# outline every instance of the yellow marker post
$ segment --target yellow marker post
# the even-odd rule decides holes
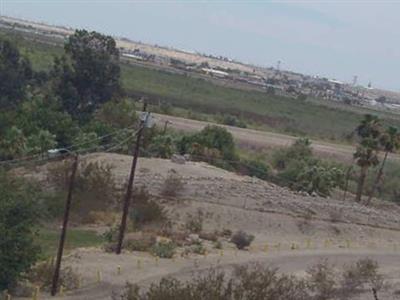
[[[39,299],[40,287],[38,286],[36,286],[34,291],[32,297],[33,300],[37,300]]]
[[[60,292],[59,290],[60,296],[62,296],[63,298],[64,294],[64,287],[62,284],[60,287]]]
[[[224,254],[223,250],[220,251],[220,256],[222,257]]]
[[[346,240],[346,248],[351,248],[351,245],[350,240]]]
[[[97,270],[96,276],[97,280],[98,283],[101,282],[101,278],[102,280],[101,275],[101,274],[100,270]]]
[[[137,261],[137,268],[140,269],[141,269],[141,261],[139,258]]]
[[[121,275],[121,266],[119,265],[117,265],[117,275]]]
[[[312,240],[308,239],[306,241],[306,247],[307,249],[311,249],[311,241]]]
[[[277,251],[280,251],[281,245],[281,243],[277,243],[275,247],[276,247]]]

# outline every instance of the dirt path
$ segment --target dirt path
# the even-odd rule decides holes
[[[227,128],[228,131],[231,132],[235,140],[240,147],[256,150],[261,148],[270,149],[292,145],[291,144],[298,138],[293,136],[270,132],[244,128],[240,128],[236,127],[218,124],[220,126]],[[312,140],[312,146],[316,154],[324,158],[333,159],[345,162],[351,162],[354,151],[354,147],[349,145],[337,144],[315,140]],[[165,122],[169,120],[169,124],[172,128],[186,132],[190,132],[199,131],[207,125],[216,123],[206,122],[159,114],[153,114],[158,125],[164,126]],[[398,157],[392,156],[392,158],[398,159]]]
[[[82,287],[77,290],[68,292],[63,296],[54,298],[47,295],[41,295],[40,299],[67,299],[71,300],[86,299],[111,299],[112,292],[120,292],[127,282],[137,283],[141,286],[147,286],[153,282],[157,282],[163,277],[169,275],[181,279],[186,279],[205,271],[210,268],[218,267],[229,272],[234,265],[239,265],[252,262],[256,262],[279,268],[281,272],[303,275],[308,267],[325,259],[339,267],[353,262],[361,258],[372,258],[378,262],[382,272],[394,288],[399,286],[400,253],[387,250],[336,249],[322,250],[324,249],[304,250],[258,251],[243,251],[225,250],[222,256],[217,252],[204,256],[193,256],[189,258],[165,259],[156,260],[151,256],[137,253],[133,254],[125,253],[119,256],[112,254],[107,254],[98,250],[76,252],[80,259],[69,260],[69,264],[73,266],[82,277]],[[118,273],[118,266],[121,266],[121,274]],[[395,298],[382,298],[386,299],[397,299]],[[98,275],[100,271],[100,282]]]

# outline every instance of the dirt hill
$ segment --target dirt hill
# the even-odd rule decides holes
[[[178,164],[168,160],[139,158],[135,186],[145,185],[156,199],[165,205],[170,216],[177,221],[183,222],[201,210],[204,217],[204,231],[210,231],[228,229],[232,231],[243,230],[255,235],[255,240],[248,251],[236,251],[231,243],[224,241],[223,251],[215,249],[210,245],[209,256],[194,255],[156,261],[151,255],[138,252],[128,253],[118,256],[99,249],[86,249],[78,250],[68,258],[66,264],[73,266],[81,276],[84,288],[70,293],[68,299],[109,299],[112,290],[121,290],[126,281],[135,282],[145,285],[167,275],[172,275],[185,278],[196,272],[215,266],[229,268],[233,265],[256,261],[280,267],[284,271],[302,275],[308,266],[323,258],[328,258],[339,264],[347,263],[361,257],[372,257],[380,263],[383,271],[394,285],[398,285],[399,279],[397,271],[400,267],[400,209],[395,205],[380,203],[375,203],[373,207],[366,207],[350,201],[345,202],[334,198],[324,198],[302,195],[261,180],[228,172],[201,162],[189,162]],[[118,182],[125,183],[128,176],[131,160],[130,156],[106,153],[96,153],[82,157],[83,161],[98,161],[112,165],[114,174]],[[166,199],[161,193],[165,180],[170,172],[180,175],[183,183],[183,188],[174,200]],[[47,165],[41,167],[34,173],[20,172],[38,179],[45,179]],[[122,266],[122,274],[116,276],[117,265]],[[382,299],[397,299],[388,297]]]

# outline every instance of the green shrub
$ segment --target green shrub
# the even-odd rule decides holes
[[[276,269],[255,264],[248,264],[243,266],[235,267],[234,271],[228,275],[219,269],[212,269],[207,273],[182,281],[169,277],[164,277],[157,283],[152,283],[149,288],[141,291],[139,286],[128,283],[121,296],[114,295],[113,300],[185,300],[189,299],[204,300],[214,299],[223,300],[314,300],[353,299],[353,296],[358,296],[363,292],[372,292],[374,299],[379,299],[377,293],[380,287],[376,285],[366,284],[365,289],[361,291],[357,290],[358,280],[353,290],[344,290],[334,271],[335,266],[323,262],[311,267],[308,271],[308,276],[301,278],[294,276],[283,274]],[[355,277],[360,278],[363,283],[375,282],[376,274],[374,263],[360,261],[351,267],[352,271],[356,273]]]
[[[356,262],[345,267],[342,277],[341,286],[341,293],[342,297],[348,297],[359,293],[365,289],[373,290],[376,294],[384,286],[383,277],[379,272],[379,267],[377,262],[371,259],[367,258],[365,259],[361,259]]]
[[[222,118],[221,123],[225,125],[233,126],[242,128],[246,128],[247,127],[245,122],[240,119],[239,119],[235,116],[231,115],[227,114],[229,115],[224,115]]]
[[[136,189],[135,188],[132,198],[132,208],[130,214],[130,218],[135,226],[139,227],[147,224],[154,223],[161,223],[167,219],[165,211],[163,207],[155,201],[150,199],[151,196],[145,186],[142,186]]]
[[[231,240],[232,244],[233,242],[239,250],[245,249],[246,247],[250,246],[250,245],[254,239],[254,236],[246,233],[247,232],[242,231],[238,231],[232,236]]]
[[[297,140],[289,147],[285,149],[280,149],[274,152],[273,157],[273,167],[279,170],[287,169],[289,163],[295,161],[303,161],[308,159],[312,157],[311,140],[302,138]]]
[[[247,159],[243,160],[238,163],[239,167],[239,172],[245,175],[252,176],[265,180],[269,179],[269,174],[270,170],[269,166],[265,163],[259,160]]]
[[[162,258],[171,258],[174,256],[176,247],[175,243],[174,243],[171,241],[161,241],[152,246],[150,250],[153,255]]]
[[[53,260],[48,260],[38,264],[29,272],[27,276],[30,282],[34,283],[36,285],[40,286],[42,290],[46,290],[49,291],[51,287],[55,265]],[[59,285],[69,290],[75,289],[79,287],[79,278],[78,274],[74,272],[74,270],[70,267],[64,267],[60,270]]]
[[[147,148],[147,152],[151,154],[152,155],[150,156],[167,159],[165,158],[171,158],[175,151],[175,142],[173,136],[169,135],[156,135],[151,141],[148,147]]]
[[[315,265],[310,267],[307,271],[308,277],[307,285],[310,290],[314,295],[313,299],[318,300],[325,300],[334,299],[334,295],[336,294],[336,280],[335,267],[329,264],[327,260],[323,261]]]
[[[226,300],[248,300],[252,299],[273,300],[310,300],[303,280],[290,276],[278,274],[277,270],[256,265],[249,265],[242,267],[237,267],[232,276],[228,276],[222,271],[212,270],[202,276],[194,277],[190,280],[180,281],[171,277],[162,278],[160,282],[151,284],[150,288],[142,292],[138,285],[127,284],[127,285],[121,297],[114,296],[114,300],[118,299],[125,300],[185,300],[190,299],[207,300],[211,299]]]
[[[315,193],[321,196],[329,196],[334,187],[343,186],[345,174],[342,166],[336,164],[324,162],[312,156],[311,143],[306,139],[299,139],[291,146],[288,149],[276,151],[273,157],[273,163],[278,171],[275,179],[278,184],[288,186],[292,189],[299,191],[303,191],[311,194]]]
[[[184,186],[181,176],[173,169],[169,169],[167,177],[165,180],[162,187],[161,194],[167,197],[171,197],[172,198],[178,196],[181,191],[183,190]]]
[[[156,241],[156,240],[155,236],[149,235],[144,235],[140,237],[131,238],[133,237],[126,238],[123,245],[123,248],[130,251],[149,251],[155,245]]]
[[[185,224],[185,228],[188,232],[193,233],[199,233],[201,232],[203,228],[203,224],[204,216],[203,211],[199,209],[195,215],[193,214],[188,213],[187,216]]]
[[[34,264],[39,257],[40,249],[34,242],[35,228],[39,221],[39,213],[37,205],[40,195],[37,188],[31,184],[5,173],[0,170],[0,267],[0,291],[8,288],[20,278],[22,273],[28,271]]]
[[[83,221],[87,220],[91,211],[106,211],[116,207],[117,201],[120,197],[113,173],[112,169],[112,165],[99,162],[88,162],[82,161],[77,171],[75,181],[74,200],[72,206],[73,217],[78,218]],[[55,187],[57,192],[66,192],[69,184],[71,168],[71,160],[64,160],[64,161],[51,164],[48,168],[47,180]]]
[[[187,136],[183,136],[177,143],[178,151],[182,154],[187,154],[185,153],[193,154],[201,159],[202,156],[207,156],[206,149],[209,149],[209,151],[215,151],[221,155],[224,160],[236,160],[237,158],[235,151],[235,146],[232,134],[228,132],[225,128],[216,126],[207,126],[201,131],[192,135]]]
[[[207,251],[205,247],[204,247],[202,243],[198,243],[200,244],[197,244],[190,246],[191,250],[191,252],[195,254],[204,255]]]
[[[124,100],[116,101],[112,100],[107,102],[102,105],[100,109],[96,113],[96,119],[102,122],[115,128],[123,128],[130,127],[136,123],[137,117],[135,105],[134,101],[131,101],[127,99],[122,99]]]

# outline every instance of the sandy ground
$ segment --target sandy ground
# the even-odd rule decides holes
[[[339,266],[356,260],[363,257],[369,257],[377,260],[388,281],[393,286],[380,299],[398,299],[393,294],[395,290],[400,290],[400,210],[397,206],[377,202],[371,207],[365,207],[350,201],[306,196],[295,193],[267,182],[245,176],[240,176],[201,162],[187,162],[181,165],[168,160],[139,158],[135,186],[146,185],[156,201],[164,204],[170,216],[182,223],[200,209],[205,217],[203,225],[205,231],[229,229],[233,231],[242,229],[255,235],[255,240],[248,251],[237,251],[227,240],[223,240],[223,251],[214,249],[211,243],[204,242],[209,251],[207,256],[191,254],[188,258],[177,255],[175,259],[163,259],[157,260],[149,254],[140,252],[124,253],[120,256],[106,253],[100,249],[80,249],[66,259],[64,264],[72,266],[81,277],[82,287],[74,291],[69,291],[62,297],[52,299],[109,299],[112,292],[120,292],[127,281],[145,286],[167,275],[171,275],[184,279],[212,267],[221,267],[228,270],[234,265],[256,262],[279,267],[281,271],[302,275],[309,266],[325,258]],[[87,154],[82,160],[103,162],[112,165],[117,182],[123,182],[127,179],[132,158],[128,156],[108,153]],[[184,186],[176,201],[165,199],[160,192],[171,168],[181,176]],[[47,166],[42,166],[34,173],[35,178],[44,179]],[[373,299],[367,294],[360,299]],[[47,295],[41,295],[41,299],[50,299]],[[118,266],[121,266],[121,274],[118,274]]]

